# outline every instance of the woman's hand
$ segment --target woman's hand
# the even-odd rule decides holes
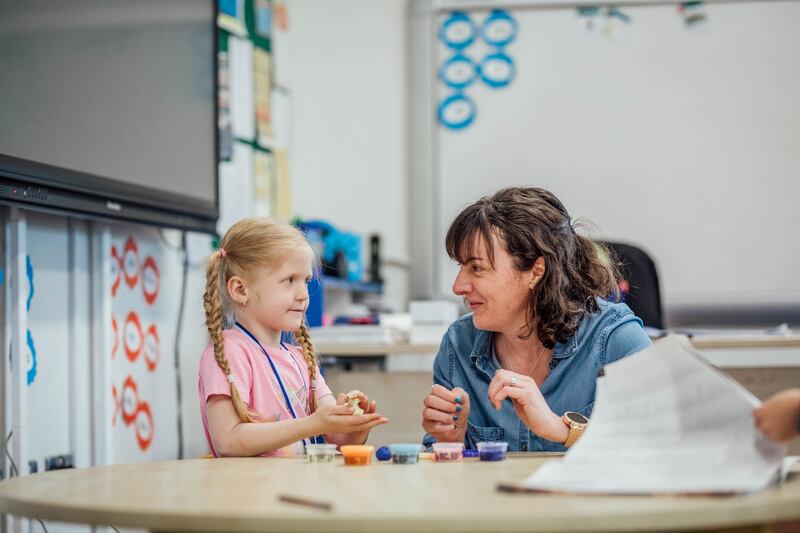
[[[754,421],[758,429],[768,438],[776,442],[786,442],[798,433],[798,423],[800,419],[800,389],[788,389],[775,394],[769,398],[758,408],[753,413]]]
[[[507,370],[498,370],[491,382],[488,391],[489,400],[496,409],[500,409],[503,401],[508,398],[512,401],[515,411],[522,422],[535,434],[550,441],[562,443],[566,441],[568,434],[568,428],[559,416],[552,412],[541,393],[538,386],[532,378],[514,373]]]
[[[388,422],[386,418],[375,412],[374,404],[370,414],[354,415],[351,407],[347,405],[329,403],[320,405],[312,415],[315,429],[314,434],[322,434],[326,435],[337,434],[350,434],[349,440],[355,441],[359,438],[368,434],[373,427]]]
[[[439,442],[464,442],[467,429],[467,422],[470,411],[470,401],[469,396],[463,389],[456,387],[451,390],[437,384],[432,387],[430,393],[424,400],[422,428]]]

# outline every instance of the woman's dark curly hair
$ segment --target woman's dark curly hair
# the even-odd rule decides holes
[[[555,195],[541,188],[525,187],[509,187],[482,198],[459,213],[448,230],[445,243],[448,256],[463,264],[480,236],[486,245],[490,263],[494,267],[493,239],[497,239],[514,260],[515,267],[521,271],[530,271],[539,257],[544,257],[546,269],[543,277],[529,293],[524,339],[530,337],[535,331],[545,347],[551,348],[558,342],[564,342],[574,334],[583,316],[599,311],[598,298],[605,299],[618,296],[617,273],[614,266],[601,258],[601,245],[576,233],[567,210]]]

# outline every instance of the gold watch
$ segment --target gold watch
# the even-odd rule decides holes
[[[565,447],[569,448],[579,439],[586,427],[589,420],[584,416],[576,412],[567,411],[563,414],[562,419],[569,429],[568,435],[566,441],[563,443]]]

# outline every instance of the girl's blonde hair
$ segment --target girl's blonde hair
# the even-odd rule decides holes
[[[240,396],[234,381],[229,364],[224,352],[223,335],[226,319],[231,314],[232,306],[227,293],[227,282],[233,275],[247,280],[256,268],[275,267],[280,264],[285,251],[311,249],[302,232],[295,227],[260,217],[251,217],[239,221],[226,232],[220,244],[220,249],[209,257],[207,267],[207,276],[204,300],[207,328],[217,363],[229,380],[233,407],[243,422],[255,422],[259,415],[251,410]],[[317,409],[316,390],[317,362],[312,342],[306,325],[302,323],[294,335],[301,346],[311,382],[309,403],[312,412]]]

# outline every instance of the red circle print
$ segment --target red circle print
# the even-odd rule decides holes
[[[123,337],[125,352],[128,359],[133,362],[138,358],[143,344],[143,334],[141,324],[138,315],[132,310],[127,316],[123,332]]]
[[[139,403],[138,389],[137,385],[130,374],[125,380],[122,387],[121,404],[122,417],[126,426],[134,422],[139,408]]]
[[[153,423],[153,418],[151,410],[148,403],[146,401],[142,401],[139,405],[136,415],[136,422],[135,426],[136,438],[139,446],[142,451],[146,451],[152,442],[154,432]]]
[[[111,271],[112,285],[111,287],[112,297],[115,297],[121,284],[122,270],[123,268],[122,263],[122,259],[119,255],[116,245],[112,245],[111,250]]]
[[[145,260],[142,267],[142,287],[145,300],[148,304],[152,305],[155,301],[157,299],[160,287],[160,275],[158,267],[152,256],[148,256]]]
[[[138,281],[139,267],[139,256],[138,247],[135,241],[132,237],[129,237],[126,242],[124,248],[124,254],[122,260],[122,265],[126,283],[132,290]]]
[[[111,322],[113,341],[111,355],[114,360],[119,347],[119,330],[118,323],[114,315],[112,313]]]
[[[143,347],[143,356],[148,369],[151,372],[155,370],[160,359],[160,340],[156,325],[154,324],[149,327],[145,336]]]
[[[114,412],[112,418],[112,426],[115,426],[117,418],[121,410],[121,403],[116,385],[112,385],[112,394],[114,405]]]

